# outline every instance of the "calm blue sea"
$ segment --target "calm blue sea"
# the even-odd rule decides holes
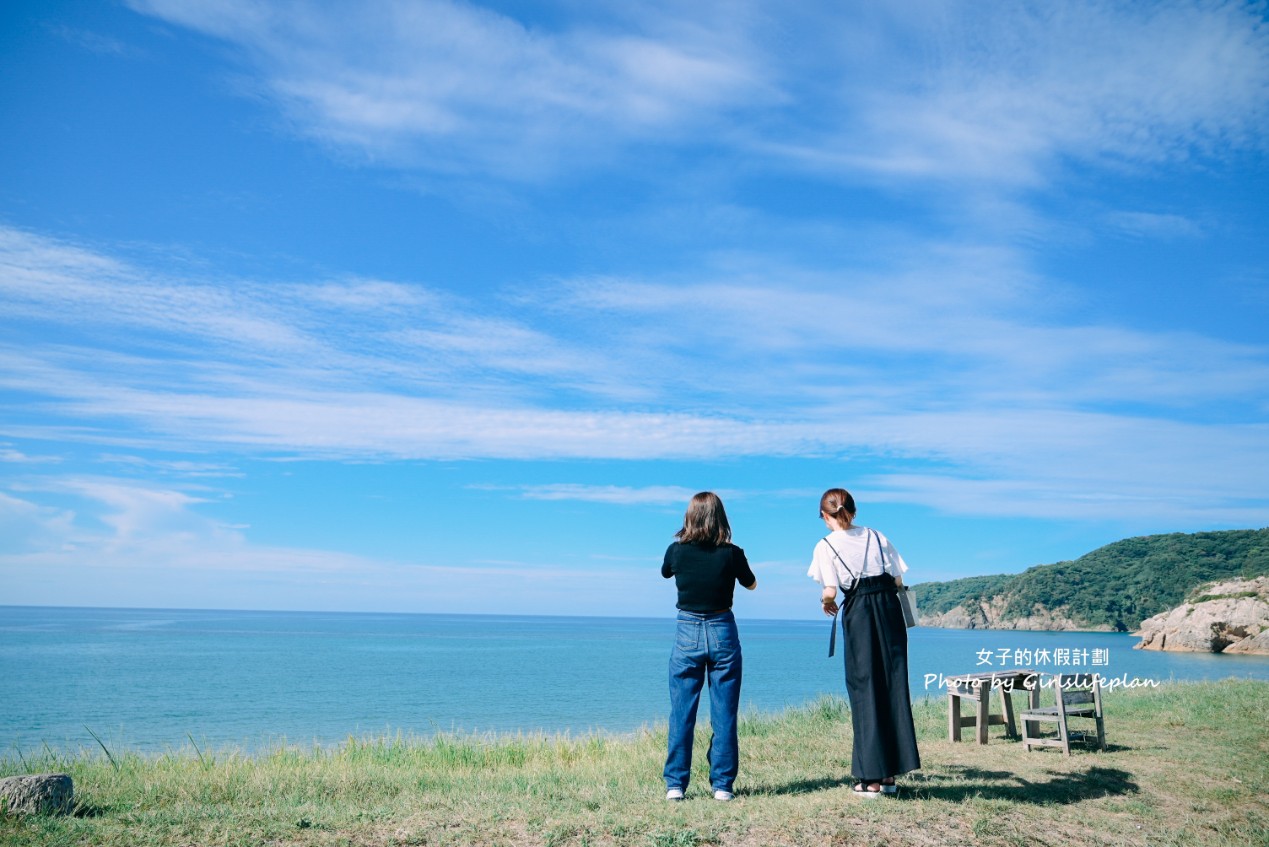
[[[49,747],[68,751],[95,746],[89,728],[113,748],[152,752],[188,747],[191,738],[203,749],[236,748],[251,752],[283,744],[337,744],[351,737],[401,733],[426,736],[439,731],[625,733],[666,719],[666,670],[674,619],[591,618],[0,607],[0,757]],[[1135,638],[1123,634],[974,631],[919,628],[909,631],[913,697],[941,695],[936,675],[1026,667],[1049,672],[1090,669],[1110,678],[1141,682],[1246,677],[1269,680],[1269,658],[1134,651]],[[828,620],[776,621],[739,619],[745,661],[743,707],[766,712],[806,703],[824,694],[844,695],[842,658],[827,659]]]

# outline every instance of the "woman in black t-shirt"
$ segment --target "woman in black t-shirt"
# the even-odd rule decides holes
[[[668,800],[682,800],[688,787],[696,718],[701,690],[708,675],[712,737],[708,756],[713,797],[718,800],[731,800],[738,767],[737,716],[742,676],[742,656],[737,627],[731,609],[735,583],[754,590],[757,581],[741,548],[731,543],[731,531],[721,499],[711,491],[695,494],[688,506],[683,525],[665,553],[661,571],[663,578],[674,577],[678,591],[676,636],[669,663],[670,710],[667,758],[664,771]]]

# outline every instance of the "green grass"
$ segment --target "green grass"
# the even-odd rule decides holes
[[[710,799],[702,754],[685,803],[665,804],[660,776],[666,740],[663,726],[627,738],[530,736],[495,738],[446,735],[425,739],[398,737],[349,741],[335,748],[282,747],[259,757],[195,747],[156,757],[88,748],[75,755],[0,758],[0,775],[64,770],[75,778],[78,813],[71,817],[0,817],[0,845],[636,845],[640,847],[696,847],[700,845],[1068,845],[1075,839],[1106,845],[1244,845],[1269,843],[1269,813],[1263,788],[1269,784],[1269,731],[1264,713],[1269,683],[1228,680],[1218,683],[1167,683],[1157,689],[1116,690],[1106,696],[1108,750],[1063,756],[1055,750],[1026,752],[995,726],[988,746],[947,742],[945,701],[923,700],[914,708],[924,769],[903,778],[899,797],[864,801],[850,794],[850,713],[840,700],[825,700],[778,715],[746,715],[741,722],[742,758],[737,800],[727,805]]]
[[[1197,604],[1214,600],[1255,598],[1260,596],[1259,592],[1253,590],[1245,591],[1227,594],[1202,594],[1185,602]]]

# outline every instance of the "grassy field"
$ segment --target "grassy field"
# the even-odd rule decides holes
[[[158,757],[88,749],[73,758],[0,759],[0,774],[59,771],[73,774],[79,810],[72,818],[0,816],[0,845],[636,845],[640,847],[690,847],[698,845],[1069,845],[1078,841],[1110,845],[1269,845],[1269,720],[1266,716],[1269,683],[1229,679],[1218,683],[1167,683],[1156,689],[1117,690],[1107,695],[1107,752],[1025,751],[995,726],[988,746],[946,741],[944,701],[921,701],[915,711],[924,769],[902,778],[898,797],[864,800],[849,792],[850,718],[844,703],[833,699],[775,716],[747,716],[742,724],[742,757],[737,801],[722,804],[709,797],[704,762],[699,762],[686,803],[666,804],[660,775],[665,745],[664,727],[626,738],[560,737],[385,739],[352,741],[333,749],[282,749],[256,757],[193,748]]]

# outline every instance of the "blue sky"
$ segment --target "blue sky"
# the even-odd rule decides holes
[[[821,490],[842,484],[857,493],[861,522],[890,534],[918,581],[1009,571],[1071,558],[1128,535],[1269,526],[1269,150],[1269,28],[1263,5],[1211,2],[796,4],[754,2],[330,3],[137,0],[5,3],[0,15],[0,603],[596,615],[668,615],[674,592],[656,570],[692,492],[718,490],[761,581],[736,607],[745,617],[815,617],[819,591],[805,576]]]

